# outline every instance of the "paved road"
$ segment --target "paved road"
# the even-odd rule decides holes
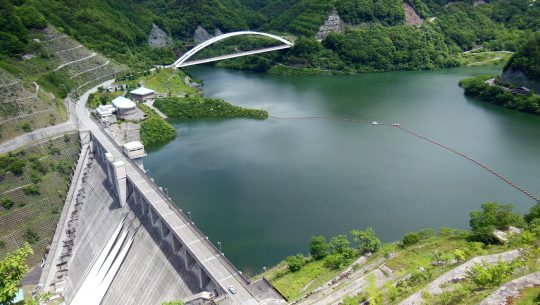
[[[0,145],[0,153],[6,153],[14,150],[24,146],[29,143],[43,139],[56,136],[62,134],[72,131],[76,129],[73,123],[68,121],[64,123],[40,129],[34,131],[17,137],[4,143]]]
[[[72,131],[76,130],[76,119],[77,121],[74,104],[68,101],[66,104],[69,116],[68,121],[63,123],[36,130],[19,136],[4,143],[0,144],[0,154],[4,154],[22,147],[30,143],[38,141],[43,139],[52,137],[56,136]],[[37,86],[35,90],[40,91],[39,85],[35,84]]]
[[[476,257],[453,269],[444,274],[429,284],[426,288],[419,291],[409,297],[400,303],[399,305],[418,305],[424,303],[421,295],[423,291],[426,291],[433,295],[439,294],[443,292],[441,286],[452,281],[454,279],[464,279],[467,271],[476,263],[486,262],[487,263],[494,263],[500,260],[508,262],[515,259],[521,255],[518,249],[506,252],[497,254]]]

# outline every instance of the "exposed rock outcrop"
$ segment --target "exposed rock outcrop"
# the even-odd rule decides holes
[[[155,24],[152,25],[152,29],[150,32],[148,36],[148,43],[150,47],[155,48],[160,48],[168,46],[172,44],[172,38],[165,32]]]
[[[475,7],[480,5],[484,5],[488,3],[484,0],[476,0],[473,2],[473,6],[475,6]]]
[[[324,24],[320,28],[316,35],[316,38],[320,40],[324,39],[331,33],[343,33],[344,31],[344,23],[339,16],[336,10],[334,9]]]
[[[194,39],[195,43],[199,44],[214,37],[210,34],[207,31],[204,27],[200,26],[198,26],[194,34]]]
[[[407,25],[411,25],[415,26],[417,25],[421,25],[424,21],[417,13],[415,9],[407,3],[404,2],[403,7],[404,7],[405,15],[405,22]]]
[[[519,87],[526,87],[533,90],[538,93],[540,92],[540,83],[535,81],[528,78],[523,71],[515,69],[512,66],[503,72],[501,78],[503,82],[508,82],[516,85]]]
[[[216,28],[214,32],[214,36],[218,36],[223,35],[222,31],[218,28]]]

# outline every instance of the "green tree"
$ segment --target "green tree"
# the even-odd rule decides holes
[[[0,304],[10,304],[19,288],[20,282],[25,274],[28,270],[28,266],[26,264],[26,260],[29,255],[33,253],[32,249],[27,243],[23,248],[7,254],[5,258],[0,261]]]
[[[294,272],[298,271],[307,263],[306,259],[303,254],[299,253],[299,254],[292,256],[287,257],[286,260],[289,271]]]
[[[421,239],[420,238],[419,234],[415,232],[409,232],[403,237],[402,241],[402,245],[405,247],[406,247],[419,243]]]
[[[536,204],[532,206],[528,214],[525,215],[524,218],[527,223],[531,223],[534,219],[540,219],[540,199]]]
[[[513,213],[512,210],[513,209],[512,205],[502,205],[492,202],[489,202],[482,204],[482,211],[474,211],[470,213],[470,219],[469,223],[473,231],[483,228],[491,227],[492,228],[504,229],[509,227],[510,225],[519,226],[523,225],[523,221],[521,216]]]
[[[328,245],[324,236],[315,236],[311,238],[310,245],[310,253],[312,257],[316,260],[318,260],[322,259],[328,255],[328,251],[329,249]]]
[[[337,253],[342,254],[345,250],[345,249],[349,247],[350,243],[346,235],[339,235],[332,237],[332,238],[330,242],[330,248],[332,249],[332,253]]]
[[[381,241],[376,235],[375,231],[370,227],[364,231],[356,230],[356,229],[351,231],[351,235],[359,250],[361,255],[368,253],[374,253],[378,251],[381,247]]]

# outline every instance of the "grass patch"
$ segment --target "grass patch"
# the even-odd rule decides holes
[[[485,52],[476,52],[462,53],[458,56],[458,60],[461,65],[468,66],[476,66],[497,65],[505,63],[509,60],[513,53],[506,52],[502,51],[489,51]]]
[[[192,96],[190,97],[182,98],[172,97],[159,99],[155,102],[155,106],[168,116],[176,118],[186,118],[190,119],[197,118],[243,118],[266,119],[268,118],[268,112],[263,110],[248,109],[230,104],[220,99],[205,98],[197,96]]]
[[[271,281],[275,288],[279,290],[288,300],[293,300],[302,295],[312,290],[333,278],[340,273],[343,269],[332,269],[325,267],[325,260],[311,260],[298,271],[296,272],[289,272],[285,262],[283,262],[272,268],[262,275],[270,281]]]
[[[142,75],[132,80],[125,81],[130,88],[134,88],[143,83],[145,87],[154,90],[159,93],[165,94],[169,96],[183,96],[187,94],[191,95],[200,93],[196,88],[192,88],[185,84],[184,79],[187,75],[182,71],[169,68],[167,69],[157,69],[157,70],[148,72],[147,75]],[[120,80],[117,82],[125,82]]]
[[[508,304],[517,305],[533,305],[540,304],[540,286],[536,286],[536,287],[527,288],[522,291],[520,297],[509,302],[511,303]]]

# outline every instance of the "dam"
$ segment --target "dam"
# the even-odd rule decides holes
[[[82,146],[79,161],[40,281],[43,290],[52,292],[55,297],[63,297],[67,304],[160,304],[166,301],[182,300],[187,304],[285,304],[284,298],[264,279],[253,282],[243,276],[209,240],[170,200],[136,163],[122,154],[121,150],[102,129],[95,125],[87,124],[88,129],[80,133]]]

